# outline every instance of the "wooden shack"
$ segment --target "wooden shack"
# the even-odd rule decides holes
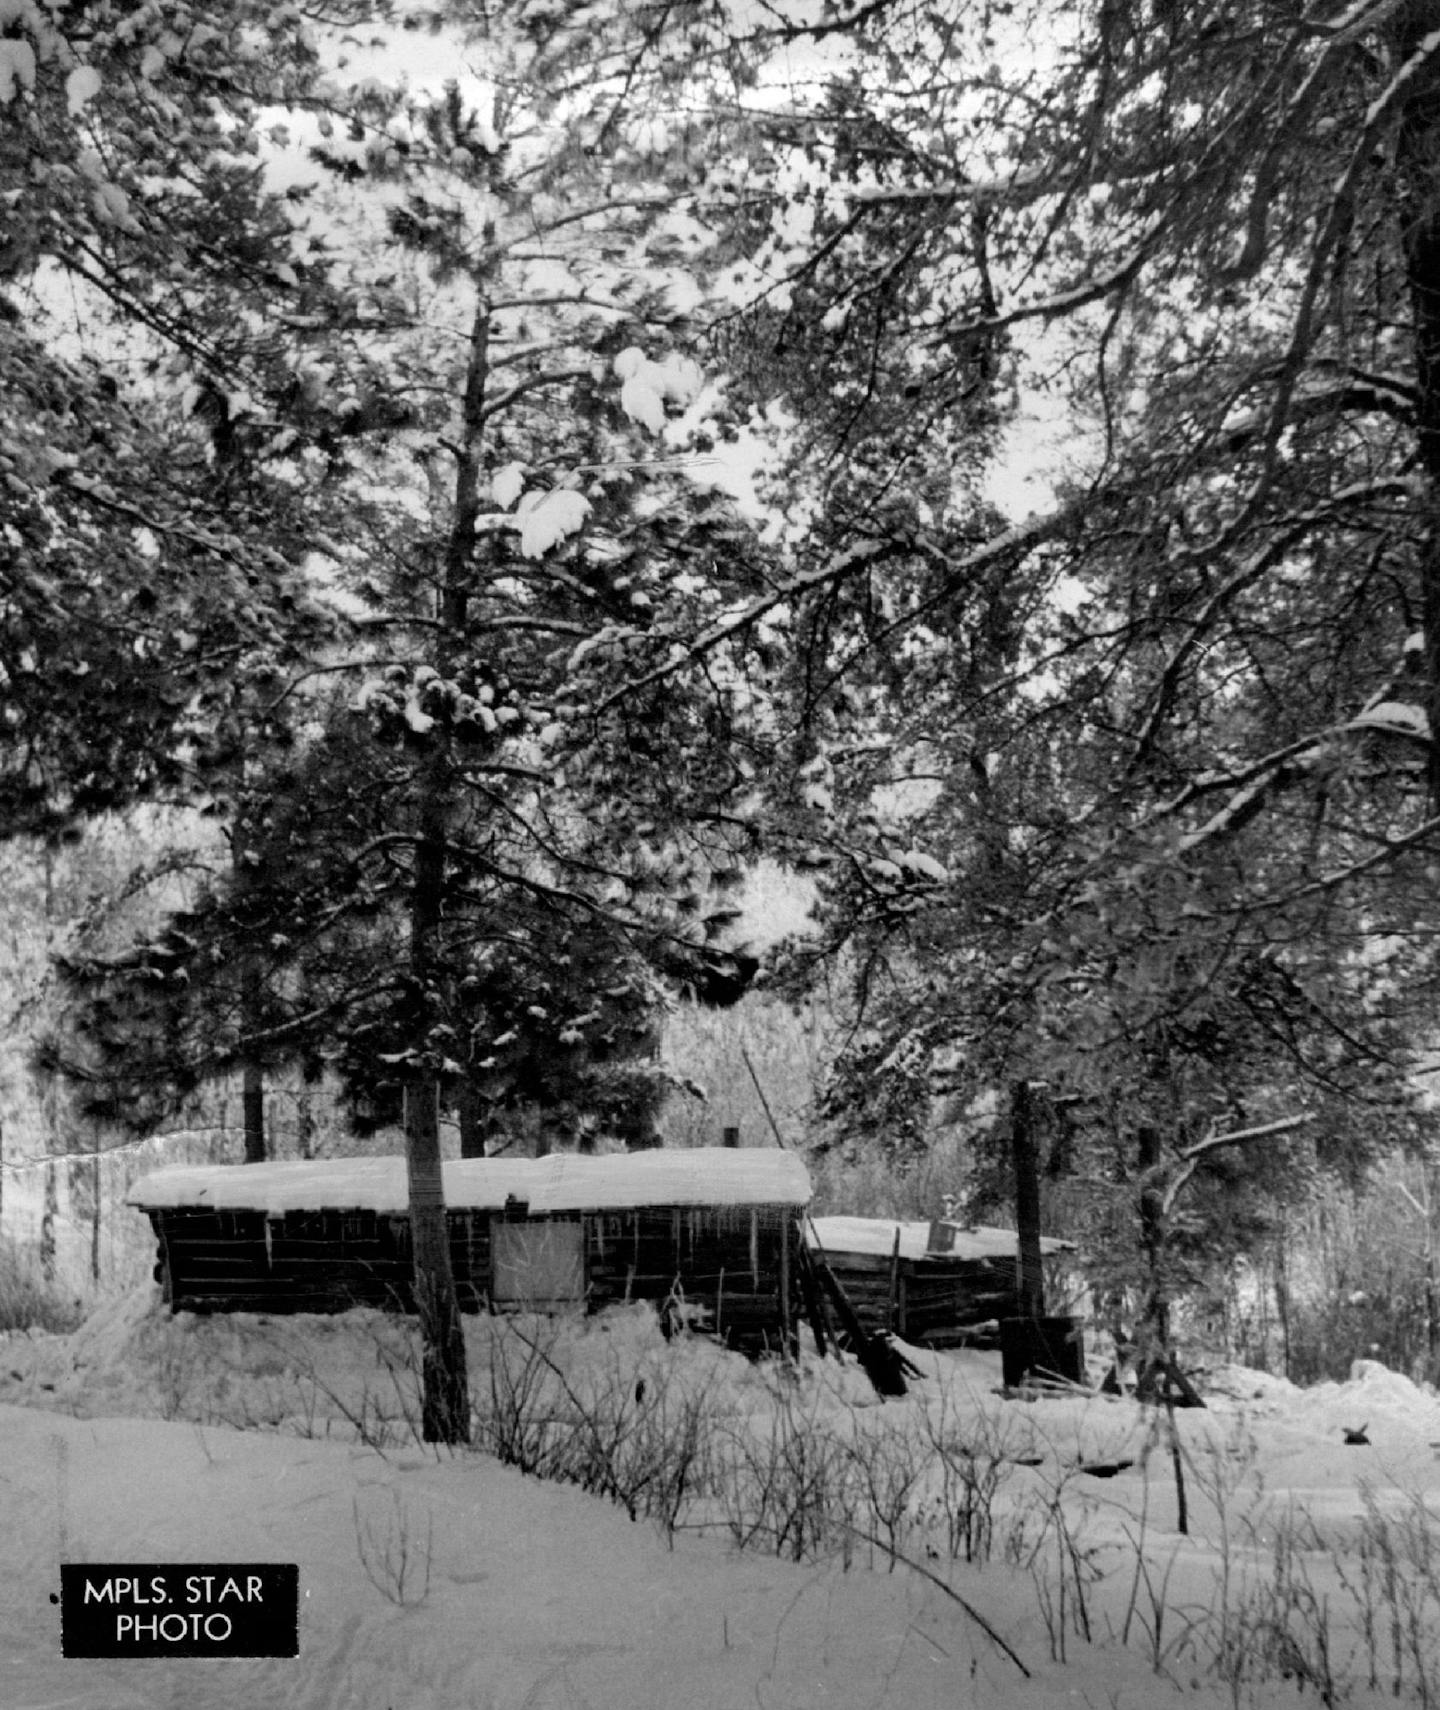
[[[697,1310],[702,1324],[736,1346],[778,1345],[793,1335],[792,1294],[801,1237],[798,1223],[812,1191],[805,1167],[794,1155],[767,1149],[654,1150],[602,1157],[558,1154],[539,1159],[450,1161],[443,1166],[452,1263],[462,1309],[560,1311],[642,1299]],[[363,1305],[404,1312],[412,1310],[411,1252],[405,1160],[398,1156],[165,1169],[136,1181],[126,1201],[149,1216],[160,1247],[156,1274],[174,1311],[336,1312]]]
[[[915,1222],[826,1215],[810,1220],[807,1239],[812,1249],[822,1255],[868,1331],[890,1331],[908,1343],[933,1346],[990,1345],[998,1340],[998,1321],[1015,1313],[1019,1248],[1015,1232],[986,1226],[969,1227],[945,1220]],[[1074,1249],[1069,1242],[1042,1237],[1042,1255],[1055,1258]]]

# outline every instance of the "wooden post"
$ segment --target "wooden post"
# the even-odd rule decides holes
[[[798,1279],[803,1304],[814,1334],[818,1354],[822,1357],[826,1356],[828,1343],[833,1340],[833,1331],[827,1332],[825,1297],[818,1281],[814,1261],[808,1247],[803,1227],[799,1231],[797,1251]]]
[[[1012,1090],[1011,1141],[1015,1181],[1015,1201],[1018,1244],[1017,1299],[1018,1316],[1038,1320],[1044,1313],[1044,1284],[1040,1230],[1040,1189],[1033,1089],[1027,1079],[1014,1082]]]
[[[91,1219],[91,1242],[90,1265],[92,1282],[98,1286],[101,1278],[101,1228],[103,1201],[103,1186],[102,1157],[98,1129],[94,1137],[94,1149],[92,1167],[93,1201]]]
[[[886,1320],[887,1330],[893,1334],[897,1332],[896,1316],[899,1275],[899,1264],[901,1231],[898,1223],[895,1232],[890,1263]]]
[[[1440,1364],[1440,1280],[1437,1276],[1437,1260],[1435,1220],[1435,1195],[1436,1172],[1429,1163],[1423,1165],[1422,1182],[1424,1190],[1423,1209],[1426,1239],[1426,1283],[1425,1288],[1427,1369],[1425,1374],[1430,1383],[1435,1381],[1437,1368]]]
[[[793,1358],[799,1352],[791,1321],[789,1276],[790,1262],[790,1246],[794,1225],[793,1220],[782,1212],[780,1217],[779,1298],[782,1344],[788,1357]]]
[[[1164,1191],[1158,1175],[1164,1158],[1160,1130],[1152,1124],[1141,1124],[1137,1131],[1137,1161],[1140,1184],[1138,1204],[1141,1246],[1146,1265],[1145,1296],[1138,1339],[1141,1351],[1137,1375],[1137,1393],[1143,1400],[1156,1398],[1169,1355],[1168,1310],[1164,1270],[1166,1219]]]

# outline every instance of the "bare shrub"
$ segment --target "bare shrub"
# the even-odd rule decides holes
[[[716,1458],[717,1496],[732,1538],[740,1548],[765,1548],[799,1563],[840,1551],[848,1563],[857,1531],[858,1494],[855,1487],[855,1458],[849,1442],[837,1434],[822,1415],[813,1395],[807,1400],[782,1379],[770,1385],[772,1405],[764,1423],[731,1422],[720,1434]]]
[[[497,1320],[489,1345],[488,1384],[476,1399],[476,1444],[492,1452],[501,1462],[537,1477],[564,1477],[563,1459],[556,1440],[561,1387],[550,1351],[558,1334],[553,1320],[536,1332],[524,1334],[509,1320]]]
[[[429,1595],[433,1552],[433,1515],[426,1510],[423,1528],[397,1489],[390,1487],[388,1504],[373,1504],[367,1514],[357,1496],[352,1508],[358,1557],[370,1581],[388,1601],[403,1609],[420,1605]]]
[[[942,1390],[937,1407],[925,1410],[921,1416],[939,1485],[925,1512],[932,1526],[943,1529],[945,1554],[951,1559],[981,1565],[990,1559],[994,1543],[996,1498],[1012,1476],[1021,1452],[1015,1427],[999,1413],[981,1408],[965,1420],[956,1417],[952,1399]]]
[[[865,1534],[878,1533],[893,1571],[911,1527],[918,1523],[915,1498],[931,1468],[924,1437],[908,1413],[900,1416],[900,1423],[883,1413],[863,1427],[861,1415],[853,1409],[851,1451],[854,1461],[853,1496]]]
[[[296,1330],[270,1328],[266,1337],[274,1353],[262,1372],[269,1380],[263,1391],[241,1396],[238,1402],[247,1417],[227,1421],[251,1426],[257,1408],[264,1410],[259,1422],[306,1437],[349,1433],[358,1442],[384,1456],[420,1441],[421,1391],[418,1349],[409,1323],[375,1314],[362,1321],[371,1346],[376,1377],[365,1377],[358,1386],[328,1372],[312,1338]]]
[[[1091,1505],[1070,1495],[1076,1468],[1060,1468],[1042,1488],[1028,1493],[1013,1514],[1004,1547],[1005,1558],[1028,1573],[1045,1626],[1052,1660],[1064,1664],[1068,1659],[1068,1642],[1070,1635],[1092,1643],[1091,1590],[1102,1576],[1097,1548],[1084,1542],[1083,1533]]]
[[[490,1344],[488,1397],[477,1413],[477,1440],[503,1461],[533,1475],[570,1483],[620,1504],[632,1519],[653,1518],[670,1538],[682,1522],[690,1502],[710,1485],[713,1400],[709,1379],[685,1374],[671,1358],[638,1358],[634,1350],[610,1346],[597,1366],[569,1360],[558,1320],[497,1320]]]
[[[1337,1562],[1341,1583],[1355,1608],[1370,1688],[1384,1686],[1396,1697],[1412,1692],[1425,1710],[1440,1703],[1440,1547],[1436,1541],[1437,1516],[1424,1495],[1416,1491],[1402,1492],[1398,1512],[1386,1512],[1374,1487],[1362,1483],[1363,1519],[1355,1561],[1343,1557]]]

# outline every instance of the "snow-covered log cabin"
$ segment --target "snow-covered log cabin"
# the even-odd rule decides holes
[[[453,1268],[462,1309],[558,1311],[641,1299],[699,1309],[705,1326],[736,1346],[779,1345],[793,1336],[801,1220],[812,1190],[801,1160],[780,1150],[716,1148],[594,1156],[555,1154],[539,1159],[452,1160],[443,1166]],[[173,1310],[331,1313],[363,1304],[403,1312],[412,1309],[411,1256],[405,1159],[391,1156],[162,1169],[135,1182],[126,1201],[149,1216],[160,1246],[156,1275]]]

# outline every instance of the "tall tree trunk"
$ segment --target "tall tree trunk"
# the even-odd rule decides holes
[[[1044,1281],[1040,1223],[1041,1215],[1035,1096],[1029,1081],[1021,1079],[1015,1082],[1012,1090],[1011,1139],[1015,1178],[1015,1196],[1018,1248],[1017,1308],[1019,1317],[1037,1319],[1044,1313]]]
[[[263,1070],[253,1061],[245,1061],[242,1073],[242,1102],[245,1163],[264,1162],[267,1155],[265,1124],[265,1102]]]
[[[413,1287],[422,1345],[422,1434],[424,1441],[454,1445],[470,1441],[470,1412],[466,1348],[450,1253],[447,1210],[444,1196],[436,1080],[422,1074],[406,1085],[405,1119],[408,1197],[413,1246]]]
[[[485,1154],[485,1134],[482,1120],[481,1099],[473,1081],[467,1075],[458,1082],[455,1094],[460,1143],[461,1158],[483,1158]]]
[[[1428,511],[1422,561],[1423,693],[1431,736],[1427,770],[1431,813],[1440,811],[1440,68],[1433,53],[1416,77],[1404,108],[1396,149],[1403,247],[1412,309],[1418,458],[1428,482]],[[1411,0],[1399,10],[1394,28],[1397,64],[1411,59],[1428,35],[1440,28],[1440,4],[1435,0]],[[1435,1255],[1430,1172],[1426,1172],[1427,1273],[1426,1292],[1428,1375],[1434,1378],[1440,1339],[1436,1305]]]
[[[1163,1159],[1160,1131],[1154,1125],[1141,1125],[1137,1135],[1140,1184],[1139,1210],[1142,1248],[1146,1269],[1145,1297],[1141,1324],[1142,1364],[1167,1359],[1169,1354],[1169,1318],[1165,1276],[1165,1239],[1164,1194],[1158,1171]]]
[[[242,1089],[243,1161],[248,1164],[262,1162],[267,1158],[264,1075],[260,1062],[247,1058],[242,1065]],[[243,909],[244,899],[255,890],[258,878],[249,822],[250,807],[245,797],[244,760],[242,743],[237,811],[231,834],[232,869],[237,897]],[[258,956],[249,947],[243,950],[240,969],[240,1023],[244,1034],[258,1033],[263,1027],[263,975]]]
[[[434,722],[417,777],[416,844],[411,902],[409,1035],[411,1048],[404,1116],[414,1267],[414,1294],[422,1342],[423,1432],[426,1441],[457,1443],[470,1440],[467,1354],[450,1256],[439,1139],[440,1062],[434,1031],[443,1014],[441,941],[447,885],[447,849],[454,790],[449,721],[442,716]],[[439,593],[434,664],[442,681],[451,676],[464,641],[478,515],[490,314],[487,268],[479,269],[462,413],[464,434],[458,452],[454,508]]]
[[[409,1207],[413,1246],[413,1289],[422,1345],[423,1431],[425,1441],[452,1444],[469,1441],[470,1425],[466,1352],[450,1256],[438,1117],[440,1079],[435,1031],[443,1016],[439,946],[444,914],[450,793],[449,751],[443,721],[437,721],[418,777],[417,833],[411,902],[409,1033],[412,1055],[405,1085],[404,1119]]]
[[[93,1200],[91,1218],[91,1271],[92,1281],[98,1288],[101,1278],[101,1232],[103,1209],[103,1182],[102,1159],[99,1134],[96,1132],[92,1171]]]
[[[1425,681],[1423,692],[1432,735],[1440,732],[1440,70],[1434,55],[1413,79],[1397,140],[1396,157],[1401,213],[1401,231],[1412,310],[1416,387],[1416,421],[1420,467],[1428,479],[1429,501],[1421,570]],[[1397,64],[1410,60],[1430,33],[1440,28],[1440,4],[1435,0],[1412,0],[1397,13],[1394,36]],[[1440,806],[1440,744],[1432,740],[1427,770],[1433,811]]]
[[[42,1278],[47,1283],[53,1283],[56,1275],[57,1245],[56,1226],[59,1208],[56,1166],[52,1158],[48,1158],[45,1166],[43,1206],[39,1242],[39,1255]]]
[[[1440,1274],[1437,1270],[1437,1251],[1435,1213],[1437,1171],[1427,1162],[1423,1167],[1424,1206],[1426,1242],[1426,1280],[1425,1287],[1427,1380],[1434,1384],[1440,1364]]]
[[[1278,1322],[1281,1334],[1281,1355],[1282,1375],[1290,1381],[1292,1364],[1291,1343],[1291,1304],[1288,1268],[1288,1225],[1282,1214],[1274,1251],[1275,1291]]]
[[[296,1093],[296,1152],[299,1159],[311,1159],[314,1154],[315,1116],[312,1089],[303,1080]]]

